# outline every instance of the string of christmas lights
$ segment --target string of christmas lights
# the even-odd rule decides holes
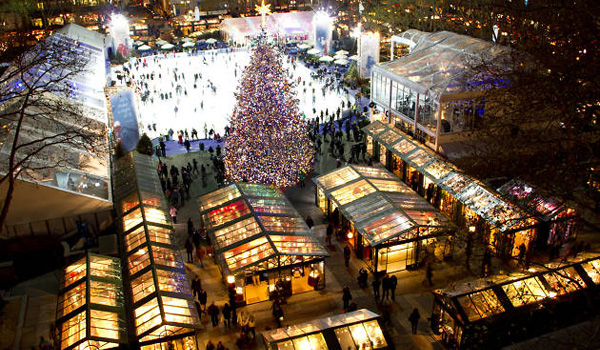
[[[278,53],[271,47],[261,44],[254,51],[249,64],[243,72],[240,86],[236,95],[237,102],[231,120],[231,130],[226,142],[225,166],[227,178],[234,182],[245,181],[250,183],[273,184],[279,187],[286,187],[296,184],[300,178],[300,174],[308,174],[312,169],[314,158],[314,148],[310,140],[298,109],[298,100],[287,79]]]

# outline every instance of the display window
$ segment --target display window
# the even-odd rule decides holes
[[[266,197],[274,199],[280,199],[284,198],[283,194],[274,187],[265,186],[257,184],[243,183],[239,183],[238,185],[244,194],[244,195],[252,197]]]
[[[155,285],[153,277],[152,271],[148,271],[141,275],[136,278],[131,282],[133,295],[133,299],[134,303],[136,303],[145,297],[155,292]]]
[[[513,306],[518,307],[536,302],[544,299],[548,297],[548,295],[540,280],[536,277],[530,278],[514,282],[510,284],[501,286],[513,305]]]
[[[600,285],[600,259],[596,260],[593,260],[583,263],[582,266],[586,273],[592,280],[596,285]]]
[[[367,135],[366,138],[367,154],[370,154],[368,155],[373,156],[374,154],[373,155],[374,144],[373,137],[369,135]]]
[[[57,310],[59,318],[64,316],[72,312],[85,305],[86,301],[86,284],[83,282],[78,285],[64,294],[59,297],[58,310]]]
[[[129,275],[132,276],[149,266],[151,262],[147,250],[144,248],[140,249],[128,257],[128,265]]]
[[[568,294],[584,288],[585,287],[585,283],[573,267],[568,267],[570,268],[561,269],[560,272],[552,272],[542,275],[543,279],[547,282],[548,286],[549,294],[551,297],[556,296],[560,296]]]
[[[86,262],[86,258],[82,258],[75,263],[68,266],[65,272],[63,282],[63,288],[67,287],[72,284],[80,280],[86,276],[87,269]]]
[[[123,214],[131,210],[139,205],[139,199],[138,194],[134,192],[130,194],[121,200],[121,213],[119,214]]]
[[[159,269],[156,270],[158,285],[160,290],[165,292],[169,292],[187,295],[191,294],[190,285],[186,275],[182,273],[170,271]]]
[[[141,346],[141,350],[197,350],[198,348],[197,342],[195,336],[188,336],[182,338],[170,340],[169,341],[161,342],[149,345]]]
[[[90,303],[108,306],[117,306],[117,303],[121,296],[117,295],[121,292],[117,290],[117,285],[113,283],[102,282],[91,280],[90,283]]]
[[[380,193],[374,193],[374,194],[364,197],[359,200],[347,204],[344,208],[347,213],[348,213],[349,219],[356,223],[360,223],[374,216],[387,211],[394,210],[394,206]]]
[[[377,190],[365,180],[360,180],[337,190],[332,192],[332,197],[336,199],[340,206],[354,201],[372,193]]]
[[[330,190],[345,184],[360,177],[359,173],[353,169],[349,167],[344,167],[327,174],[319,177],[316,179],[323,188]]]
[[[238,200],[238,201],[217,209],[210,212],[203,217],[206,228],[208,230],[212,229],[242,217],[251,213],[250,209],[244,200]]]
[[[141,245],[147,243],[146,237],[145,226],[140,226],[125,236],[125,251],[129,252],[135,249]]]
[[[392,149],[402,154],[407,154],[413,150],[418,147],[415,144],[410,141],[406,139],[403,139],[392,147]]]
[[[321,210],[322,211],[327,214],[328,213],[327,206],[328,200],[324,193],[322,189],[318,188],[317,191],[317,204],[318,206]]]
[[[146,219],[147,223],[152,223],[165,225],[169,225],[171,220],[167,218],[167,216],[166,212],[160,209],[149,207],[143,207],[144,212]]]
[[[216,250],[221,250],[236,243],[262,233],[262,230],[255,217],[253,216],[213,232],[216,239],[214,243]]]
[[[275,253],[266,237],[262,237],[237,247],[231,250],[224,252],[223,255],[226,260],[227,264],[232,271],[238,270],[257,261],[273,256]]]
[[[85,310],[73,317],[68,320],[61,325],[61,349],[65,349],[70,347],[77,342],[87,337],[86,326],[86,312]]]
[[[197,202],[200,203],[200,211],[203,212],[213,208],[219,207],[225,203],[240,197],[241,194],[237,187],[233,185],[231,185],[218,190],[199,197]]]
[[[170,297],[162,296],[161,298],[163,306],[165,313],[165,321],[170,322],[182,324],[193,324],[198,317],[195,305],[191,300]]]
[[[422,149],[417,149],[417,150],[413,152],[409,155],[407,159],[415,165],[413,166],[420,167],[424,166],[427,162],[431,161],[434,157],[433,155],[427,152]]]
[[[142,213],[140,208],[136,208],[133,212],[125,215],[122,220],[123,222],[123,232],[126,232],[138,225],[140,225],[143,221]]]
[[[368,180],[375,186],[378,191],[385,192],[400,192],[404,190],[405,189],[405,185],[401,182],[398,180],[387,180],[373,179]]]
[[[268,216],[260,215],[257,217],[267,232],[287,233],[292,234],[297,233],[306,232],[307,228],[303,219],[299,217],[290,217]]]
[[[445,162],[435,158],[432,162],[425,167],[425,173],[432,178],[437,180],[442,178],[454,170],[449,164]]]
[[[372,180],[377,179],[383,179],[398,180],[394,176],[384,169],[357,165],[353,165],[352,168],[356,171],[363,177],[368,178]]]
[[[379,147],[379,161],[382,165],[387,166],[387,150],[385,146],[380,144]]]
[[[400,212],[396,212],[377,219],[363,226],[364,232],[365,230],[370,242],[381,242],[408,230],[412,229],[415,225],[409,218]]]
[[[378,137],[381,141],[387,145],[391,145],[403,137],[398,133],[392,129],[389,129],[378,135]]]
[[[185,268],[178,252],[168,248],[151,245],[152,254],[154,259],[154,264],[163,266],[168,267],[176,268],[181,270]]]
[[[285,215],[295,215],[295,210],[287,205],[287,203],[282,199],[258,198],[247,198],[249,203],[257,214],[266,214],[270,215],[274,214]]]

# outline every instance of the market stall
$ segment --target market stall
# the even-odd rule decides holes
[[[214,248],[215,258],[229,287],[235,290],[239,304],[246,304],[268,300],[277,296],[284,296],[323,288],[325,284],[324,257],[328,255],[306,224],[280,190],[273,186],[242,183],[236,183],[199,197],[198,202],[201,218]]]
[[[115,207],[120,217],[121,231],[121,250],[126,266],[125,286],[128,298],[129,314],[135,329],[130,332],[133,342],[138,342],[143,350],[161,349],[169,343],[169,349],[178,350],[197,349],[195,332],[201,328],[199,319],[190,289],[190,285],[179,250],[173,240],[173,228],[152,157],[133,152],[116,161],[115,167]]]
[[[311,350],[344,349],[389,349],[387,335],[381,326],[381,316],[365,309],[307,322],[289,327],[268,331],[261,333],[267,350]]]
[[[457,225],[469,229],[469,231],[482,233],[485,243],[496,253],[501,256],[518,256],[520,250],[523,246],[528,253],[536,239],[538,220],[507,201],[498,194],[480,182],[464,174],[450,163],[439,158],[423,146],[413,141],[409,137],[393,127],[380,121],[375,121],[364,128],[367,145],[367,152],[433,205],[452,218]]]
[[[584,254],[575,259],[551,263],[524,273],[516,273],[508,275],[498,275],[486,280],[481,279],[455,286],[450,289],[434,290],[434,302],[431,320],[431,325],[433,332],[440,335],[444,344],[450,349],[493,349],[500,348],[514,342],[522,341],[559,328],[563,328],[575,323],[584,321],[594,314],[589,311],[596,308],[600,303],[597,287],[600,283],[600,257],[596,254]]]
[[[450,253],[450,242],[449,235],[454,227],[447,218],[393,175],[385,169],[352,165],[348,165],[313,179],[316,185],[316,203],[323,212],[330,215],[341,215],[343,229],[345,237],[356,252],[357,257],[364,259],[375,273],[390,272],[415,268],[432,253],[442,258]]]
[[[62,273],[60,281],[60,291],[58,299],[56,322],[59,335],[60,350],[81,349],[111,349],[127,342],[127,336],[124,315],[124,302],[120,259],[89,253],[85,257],[67,267]]]
[[[549,245],[552,246],[560,245],[575,240],[577,232],[578,221],[578,216],[575,210],[566,206],[564,202],[556,198],[544,195],[535,188],[524,182],[518,179],[513,179],[499,188],[498,191],[512,202],[535,217],[539,219],[540,223],[538,243],[543,246]]]

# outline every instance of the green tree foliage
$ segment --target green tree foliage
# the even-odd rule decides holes
[[[152,142],[146,133],[143,133],[139,140],[137,145],[136,148],[137,152],[143,154],[152,156],[154,152]]]

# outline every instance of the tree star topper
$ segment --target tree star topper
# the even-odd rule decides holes
[[[271,4],[266,4],[265,5],[264,0],[261,0],[261,4],[260,6],[258,5],[255,6],[256,12],[261,15],[262,18],[261,21],[262,26],[264,26],[265,16],[266,16],[272,13],[271,12],[270,8]]]

